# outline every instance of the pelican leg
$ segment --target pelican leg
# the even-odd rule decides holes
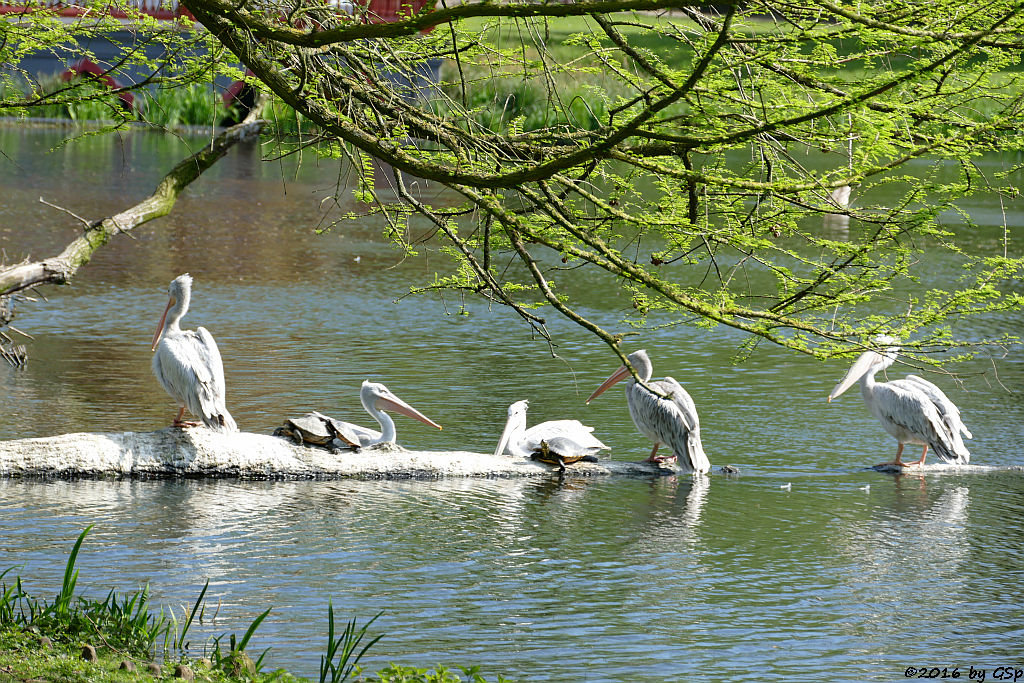
[[[928,445],[924,445],[923,452],[921,458],[917,461],[912,462],[908,463],[903,463],[904,466],[923,465],[928,451]]]
[[[890,462],[881,463],[876,466],[885,466],[894,465],[902,467],[906,467],[911,464],[917,464],[915,463],[905,463],[901,460],[901,456],[904,448],[904,444],[899,441],[898,450],[894,461]]]
[[[183,421],[182,419],[185,409],[184,404],[180,409],[172,424],[173,427],[181,428],[192,427],[196,427],[200,423],[193,421]]]
[[[648,459],[647,462],[658,463],[669,462],[673,462],[677,459],[675,455],[663,456],[658,456],[656,455],[660,445],[661,444],[656,442]]]

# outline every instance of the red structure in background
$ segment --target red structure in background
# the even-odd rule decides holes
[[[369,0],[368,5],[358,0],[354,3],[347,0],[327,0],[327,4],[336,7],[339,13],[355,14],[357,18],[373,23],[388,23],[402,20],[420,12],[429,5],[433,6],[436,0]],[[187,20],[194,21],[194,16],[176,0],[123,0],[116,4],[112,3],[106,7],[106,14],[111,17],[130,20],[131,16],[125,8],[165,21]],[[72,5],[63,0],[35,0],[31,5],[10,3],[0,0],[0,15],[15,15],[41,10],[50,10],[63,17],[79,17],[94,13],[93,9]],[[95,78],[112,89],[124,87],[99,65],[87,59],[80,59],[61,74],[63,80],[68,81],[78,76]],[[254,91],[245,81],[237,81],[227,88],[223,96],[224,105],[229,108],[235,105],[246,112],[255,102]],[[134,106],[134,96],[130,93],[121,93],[117,95],[128,108]],[[428,33],[434,27],[428,27],[420,33]]]
[[[81,59],[61,74],[61,79],[66,82],[76,77],[87,77],[94,78],[113,90],[124,87],[97,64],[87,59]],[[134,95],[130,92],[120,92],[118,97],[126,109],[132,109],[134,105]]]
[[[183,17],[194,20],[191,14],[175,0],[127,0],[119,5],[108,5],[106,14],[115,18],[126,19],[130,18],[128,13],[122,7],[127,6],[134,10],[161,20],[175,20]],[[0,14],[19,14],[42,9],[54,10],[59,16],[70,17],[76,17],[95,13],[92,8],[84,8],[68,4],[60,0],[36,0],[31,6],[20,4],[0,2]]]
[[[418,13],[429,4],[434,4],[437,0],[370,0],[366,11],[371,23],[389,23],[402,20]],[[429,32],[433,26],[421,32]]]

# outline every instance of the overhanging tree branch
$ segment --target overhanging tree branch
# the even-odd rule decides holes
[[[6,295],[43,284],[65,285],[75,274],[79,268],[90,260],[95,252],[119,233],[127,233],[140,225],[168,214],[173,208],[180,193],[240,141],[257,135],[267,122],[258,120],[255,108],[252,114],[244,121],[221,132],[204,148],[176,165],[158,184],[154,192],[149,197],[117,214],[92,223],[57,256],[39,261],[17,264],[0,270],[0,295]]]

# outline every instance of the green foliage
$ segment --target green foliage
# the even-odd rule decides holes
[[[320,662],[320,683],[341,683],[349,678],[356,669],[360,660],[370,647],[380,640],[380,635],[371,639],[360,649],[360,645],[366,635],[368,629],[380,615],[380,612],[357,630],[355,618],[351,619],[340,636],[335,637],[335,617],[332,603],[329,600],[328,613],[328,647]]]
[[[449,288],[510,306],[545,338],[548,330],[531,307],[540,302],[615,346],[623,333],[585,319],[586,297],[563,284],[584,273],[596,288],[621,289],[633,304],[615,327],[639,330],[679,324],[724,325],[820,358],[860,349],[882,331],[900,337],[904,348],[922,358],[955,349],[1016,341],[1012,337],[972,338],[950,334],[967,317],[1020,308],[1014,287],[1024,273],[1024,261],[1005,236],[986,253],[966,253],[958,236],[977,227],[964,206],[978,196],[1017,197],[1021,168],[990,175],[977,163],[980,154],[1017,154],[1024,146],[1024,12],[1011,0],[997,0],[970,12],[950,0],[921,5],[875,0],[859,4],[760,1],[701,7],[656,0],[623,0],[599,12],[591,3],[471,3],[433,9],[434,30],[423,34],[425,15],[386,24],[353,22],[310,0],[298,0],[287,12],[210,0],[189,0],[189,8],[207,31],[141,32],[177,56],[164,62],[126,53],[126,61],[149,67],[160,87],[209,82],[216,72],[237,75],[241,61],[278,101],[270,111],[293,144],[347,157],[358,178],[355,199],[384,220],[386,233],[407,254],[415,250],[407,225],[413,212],[434,225],[435,246],[449,264],[416,291]],[[25,54],[102,30],[82,21],[71,27],[40,11],[3,27],[0,56],[13,65]],[[82,85],[49,93],[27,76],[28,97],[12,95],[16,79],[7,74],[0,108],[19,113],[72,103],[117,125],[129,115]],[[444,184],[453,194],[434,207],[403,188],[402,174],[379,173],[386,165],[412,177]],[[930,255],[945,252],[964,265],[958,282],[932,278]],[[408,87],[421,73],[443,61],[440,83]],[[382,178],[397,187],[398,201],[377,190]],[[196,107],[195,117],[208,122],[211,114]],[[149,110],[177,111],[171,102]]]
[[[148,587],[120,599],[112,589],[103,601],[77,595],[79,573],[76,567],[77,559],[85,538],[92,529],[91,525],[80,534],[69,555],[60,590],[52,602],[37,599],[25,591],[21,578],[17,577],[12,585],[0,584],[0,629],[32,629],[64,642],[80,642],[98,639],[107,647],[138,657],[150,657],[160,642],[171,645],[171,653],[184,653],[187,649],[186,636],[197,614],[200,610],[208,585],[204,588],[179,633],[174,618],[162,610],[152,614]],[[227,669],[245,648],[256,629],[268,613],[268,609],[252,623],[239,642],[232,633],[228,652],[222,652],[219,645],[222,637],[213,640],[214,657],[221,668]],[[257,672],[262,658],[254,664]],[[8,569],[0,577],[4,578],[12,570]]]
[[[63,639],[70,640],[98,637],[111,646],[138,655],[147,654],[159,640],[169,632],[170,624],[163,614],[150,615],[148,588],[120,599],[113,590],[101,601],[86,598],[76,595],[78,576],[76,561],[83,542],[93,527],[89,526],[80,534],[69,556],[60,591],[52,602],[38,600],[25,592],[19,576],[11,587],[4,585],[0,601],[0,628],[15,626],[31,626]]]
[[[214,668],[236,676],[254,676],[260,672],[267,651],[262,652],[257,660],[252,660],[246,652],[246,646],[256,630],[269,614],[271,610],[268,608],[251,623],[240,641],[236,639],[235,633],[229,636],[229,645],[226,651],[221,649],[222,636],[214,638],[212,651],[210,657]]]
[[[543,83],[510,78],[488,79],[478,81],[479,86],[468,90],[468,108],[473,118],[465,126],[470,131],[480,128],[514,137],[526,132],[560,127],[595,130],[607,116],[603,93],[583,85],[565,84],[565,88],[559,88],[559,100],[552,100],[544,90]],[[444,117],[458,117],[458,112],[437,103],[434,113]],[[445,88],[448,98],[455,98],[458,85],[449,83]]]
[[[409,667],[395,664],[391,664],[387,667],[365,679],[369,683],[461,683],[465,681],[469,683],[486,683],[486,679],[479,673],[479,667],[459,668],[465,678],[449,669],[440,665],[432,669]],[[498,675],[497,682],[502,683],[508,680]]]
[[[272,123],[274,136],[285,138],[313,134],[317,131],[315,126],[293,108],[284,103],[278,98],[271,98],[260,115]]]
[[[215,126],[220,124],[227,114],[220,98],[208,83],[190,83],[183,86],[171,88],[159,88],[141,93],[143,101],[140,118],[148,122],[162,127],[185,126]]]

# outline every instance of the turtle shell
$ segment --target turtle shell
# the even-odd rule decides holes
[[[319,413],[312,412],[300,418],[287,419],[282,427],[276,428],[274,435],[290,438],[299,444],[309,444],[321,446],[328,446],[335,436],[324,421]]]
[[[340,442],[340,446],[358,449],[361,445],[358,435],[354,432],[348,424],[318,413],[313,413],[320,417],[328,431],[331,433],[332,437]]]
[[[541,448],[531,454],[531,459],[548,464],[557,465],[559,469],[564,470],[566,465],[570,465],[579,462],[599,462],[598,458],[594,455],[581,452],[570,453],[566,454],[559,452],[557,439],[552,440],[552,442],[541,441]]]

